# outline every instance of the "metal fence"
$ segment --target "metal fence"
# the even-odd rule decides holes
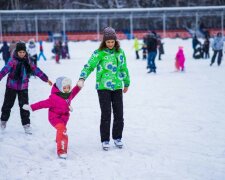
[[[24,10],[0,11],[0,39],[1,43],[6,37],[24,36],[34,36],[38,42],[38,40],[52,33],[61,33],[68,36],[71,39],[75,39],[83,36],[88,37],[85,39],[99,40],[102,29],[107,26],[111,26],[115,28],[117,32],[119,32],[121,38],[130,38],[140,33],[140,36],[150,30],[158,31],[163,37],[170,37],[171,31],[173,35],[178,32],[185,33],[181,36],[187,36],[191,31],[197,33],[200,24],[204,24],[204,28],[224,32],[224,26],[225,22],[224,17],[225,6],[208,6],[206,7],[187,7],[165,8],[150,8],[128,9],[108,9],[64,10]]]

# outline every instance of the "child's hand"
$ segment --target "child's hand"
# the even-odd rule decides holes
[[[69,108],[70,112],[73,112],[73,108],[70,104]]]
[[[80,89],[84,87],[84,79],[79,79],[77,83],[77,85]]]
[[[49,80],[48,79],[48,83],[51,87],[53,83]]]
[[[27,104],[24,104],[22,108],[25,110],[30,111],[32,111],[31,107]]]

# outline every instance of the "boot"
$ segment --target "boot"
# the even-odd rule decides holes
[[[28,134],[32,134],[32,129],[30,125],[31,124],[27,124],[23,126],[24,128],[25,133]]]
[[[6,127],[6,125],[7,121],[1,121],[1,128],[3,131]]]

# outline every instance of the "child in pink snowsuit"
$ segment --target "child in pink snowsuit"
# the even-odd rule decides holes
[[[66,133],[67,130],[66,127],[70,115],[70,111],[72,111],[72,107],[70,105],[72,100],[79,92],[81,88],[77,84],[72,90],[71,87],[71,80],[65,77],[61,77],[57,78],[56,83],[52,86],[51,94],[48,99],[30,105],[24,105],[22,109],[35,111],[44,108],[49,108],[48,115],[49,121],[53,127],[55,127],[57,131],[56,136],[57,149],[57,153],[60,158],[62,158],[66,159],[67,155],[68,137]]]
[[[175,66],[178,71],[184,71],[185,55],[184,57],[183,47],[181,46],[179,46],[178,51],[176,55],[176,59]]]

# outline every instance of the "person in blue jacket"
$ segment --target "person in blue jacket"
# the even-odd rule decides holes
[[[216,37],[215,37],[213,42],[212,44],[212,48],[214,52],[211,60],[210,66],[212,66],[215,61],[217,55],[218,53],[217,64],[219,67],[220,65],[222,60],[223,52],[223,46],[224,46],[222,33],[220,32],[218,32]]]

